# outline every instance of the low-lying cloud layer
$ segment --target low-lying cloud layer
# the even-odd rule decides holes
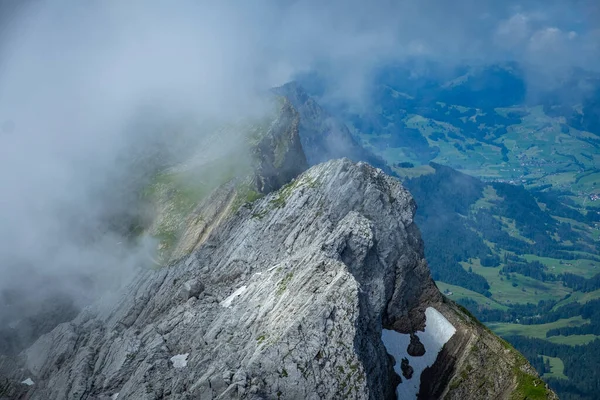
[[[54,286],[74,294],[90,293],[78,277],[114,276],[145,260],[148,250],[144,245],[126,246],[118,235],[107,233],[102,224],[106,215],[117,215],[132,204],[127,196],[128,154],[142,154],[149,143],[169,144],[157,126],[181,118],[224,120],[261,112],[260,94],[270,87],[284,83],[300,72],[322,67],[332,70],[344,95],[358,98],[372,68],[380,63],[419,57],[451,65],[515,60],[523,63],[538,76],[555,74],[559,70],[575,66],[596,69],[600,63],[600,12],[596,1],[537,1],[507,2],[464,0],[449,2],[440,0],[374,1],[282,1],[224,2],[196,1],[17,1],[1,4],[0,89],[0,290],[17,288],[21,296],[34,297]],[[149,113],[157,124],[139,124]]]

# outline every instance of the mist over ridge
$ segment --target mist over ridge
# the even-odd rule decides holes
[[[262,98],[270,87],[281,85],[307,71],[327,70],[336,85],[334,95],[360,103],[375,66],[416,59],[434,61],[449,69],[462,64],[480,65],[513,60],[524,64],[527,78],[552,82],[555,76],[572,67],[597,69],[600,39],[598,6],[592,1],[507,3],[464,1],[449,3],[440,1],[360,2],[249,2],[216,3],[204,1],[104,2],[48,1],[1,4],[8,18],[0,40],[0,182],[2,189],[0,224],[0,293],[10,287],[7,304],[25,292],[28,300],[5,318],[9,323],[55,292],[87,302],[122,279],[136,266],[146,266],[155,243],[151,239],[129,242],[105,221],[137,213],[135,192],[143,185],[148,171],[203,151],[202,139],[213,132],[205,126],[214,126],[227,121],[259,117],[266,111]],[[216,144],[228,149],[236,139]]]

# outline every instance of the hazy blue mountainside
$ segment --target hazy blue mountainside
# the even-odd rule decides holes
[[[382,68],[366,91],[366,99],[361,107],[339,101],[327,104],[331,113],[343,120],[364,145],[394,165],[405,162],[424,164],[433,161],[456,167],[490,179],[521,179],[547,182],[548,174],[592,168],[600,161],[597,154],[600,131],[600,82],[597,75],[576,71],[560,85],[551,89],[537,88],[528,93],[519,66],[511,64],[486,68],[467,68],[431,78],[429,74],[419,75],[407,68]],[[329,88],[324,78],[312,75],[300,79],[312,95],[324,95]],[[426,66],[425,73],[435,66]]]
[[[594,399],[599,389],[600,352],[600,313],[595,311],[600,304],[600,81],[595,74],[577,69],[551,87],[528,87],[522,71],[516,64],[446,70],[435,64],[390,66],[381,69],[367,89],[367,101],[360,106],[332,100],[326,95],[331,88],[326,76],[314,74],[299,78],[310,94],[325,102],[330,113],[346,123],[354,137],[366,148],[386,160],[412,193],[419,207],[416,220],[423,234],[427,259],[438,286],[450,297],[464,305],[495,332],[505,337],[526,355],[564,399]]]

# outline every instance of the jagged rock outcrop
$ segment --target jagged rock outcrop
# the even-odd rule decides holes
[[[300,116],[300,136],[303,149],[309,164],[313,165],[333,159],[346,157],[356,162],[363,161],[381,169],[390,175],[394,174],[385,161],[358,143],[344,123],[337,120],[317,103],[297,82],[291,82],[272,90],[277,94],[283,96],[297,109]]]
[[[301,146],[299,127],[299,114],[288,100],[283,100],[279,114],[270,127],[253,149],[254,157],[256,163],[255,172],[256,189],[261,193],[266,194],[278,189],[308,168],[307,160]]]
[[[35,384],[18,389],[29,399],[115,399],[179,399],[333,399],[342,398],[373,399],[395,398],[396,386],[410,383],[421,389],[419,398],[508,398],[531,384],[544,391],[544,398],[552,396],[527,363],[517,353],[471,319],[469,315],[441,295],[430,277],[418,228],[413,221],[416,206],[409,193],[394,179],[368,165],[343,159],[315,166],[276,192],[242,206],[234,215],[223,220],[191,255],[168,268],[142,271],[118,299],[105,299],[82,312],[77,318],[54,329],[21,354],[20,367],[9,372],[14,383],[30,378]],[[421,337],[433,364],[420,375],[414,360],[406,353],[405,371],[414,371],[409,379],[394,372],[394,363],[401,364],[403,359],[390,357],[381,336],[384,328],[394,336],[439,327],[447,331],[450,323],[454,332],[439,354]]]
[[[219,157],[188,161],[176,166],[166,173],[161,172],[157,181],[150,189],[151,196],[148,200],[153,209],[153,221],[147,231],[159,240],[159,265],[164,265],[188,255],[204,242],[213,229],[244,203],[276,190],[296,177],[308,168],[299,135],[299,115],[288,100],[281,98],[275,100],[274,114],[265,117],[261,124],[242,124],[218,133],[229,141],[240,142],[235,145],[228,145],[226,150],[221,149],[222,143],[214,137]],[[210,142],[202,150],[202,155],[211,154]],[[195,180],[210,182],[193,187]]]
[[[424,346],[421,342],[417,335],[416,336],[413,332],[411,335],[410,333],[410,343],[407,349],[407,353],[412,356],[414,357],[418,357],[423,356],[426,352],[426,350]]]

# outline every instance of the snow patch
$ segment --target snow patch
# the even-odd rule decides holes
[[[173,364],[174,369],[175,368],[183,368],[187,366],[187,359],[189,355],[189,353],[184,353],[186,354],[179,354],[174,356],[170,358],[170,360]]]
[[[439,312],[432,307],[428,307],[425,312],[426,320],[425,330],[416,332],[416,334],[427,351],[423,356],[417,357],[410,356],[407,351],[410,340],[410,334],[402,334],[392,330],[382,330],[382,340],[388,353],[394,357],[395,361],[394,369],[397,374],[402,377],[402,382],[396,387],[396,393],[397,399],[416,399],[419,390],[421,373],[426,368],[432,365],[435,361],[444,344],[453,336],[456,331],[455,327]],[[400,365],[403,358],[407,358],[414,371],[413,375],[411,379],[406,379],[402,374]]]
[[[34,380],[33,382],[31,378],[28,378],[20,383],[30,386],[34,385]]]
[[[445,343],[455,334],[456,330],[454,326],[438,311],[432,307],[428,307],[426,310],[426,321],[425,334],[429,334],[434,342],[439,344],[440,350]],[[420,335],[421,340],[423,339]]]
[[[119,395],[119,393],[116,393],[111,396],[111,400],[117,400],[117,399]]]
[[[232,303],[235,298],[239,296],[246,291],[247,287],[247,286],[244,285],[235,291],[228,297],[219,304],[222,306],[228,308],[230,308]]]

